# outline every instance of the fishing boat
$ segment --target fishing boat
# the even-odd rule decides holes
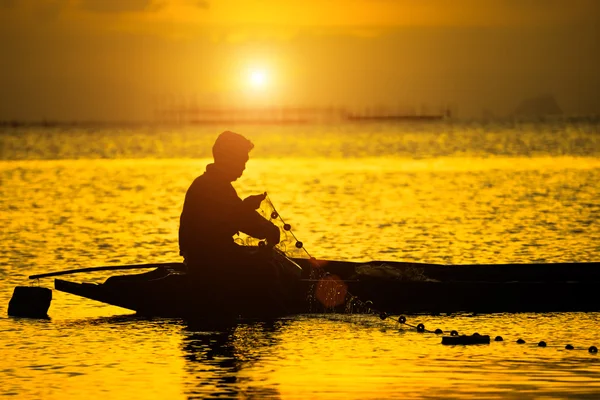
[[[448,313],[465,312],[474,313],[600,311],[600,262],[579,263],[470,265],[448,265],[386,261],[362,262],[289,258],[280,252],[275,252],[274,260],[280,273],[278,280],[266,284],[258,279],[244,282],[244,286],[233,290],[210,281],[193,283],[189,280],[184,263],[169,263],[87,268],[35,275],[29,278],[36,279],[89,271],[152,268],[150,272],[132,275],[119,275],[110,277],[103,283],[76,282],[62,279],[55,279],[56,290],[134,311],[140,315],[151,316],[195,318],[252,318],[271,317],[302,313],[329,312],[384,312],[390,314],[417,313]],[[38,292],[35,302],[47,304],[46,313],[51,300]],[[44,288],[30,287],[31,291],[40,291]],[[41,314],[39,308],[34,308],[36,314]]]

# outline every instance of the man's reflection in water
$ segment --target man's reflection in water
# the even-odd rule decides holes
[[[279,342],[278,331],[286,324],[285,320],[263,321],[237,325],[216,330],[208,330],[203,326],[188,325],[183,332],[183,350],[186,361],[185,369],[187,376],[187,380],[184,384],[186,395],[190,398],[204,398],[208,397],[225,398],[279,398],[280,394],[274,384],[268,382],[267,371],[252,370],[252,366],[262,359],[267,359],[273,355],[273,346]]]

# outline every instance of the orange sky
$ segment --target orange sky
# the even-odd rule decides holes
[[[223,0],[0,0],[0,69],[0,119],[150,119],[154,108],[181,102],[217,105],[250,105],[259,104],[367,106],[377,105],[439,108],[441,104],[451,104],[463,115],[479,116],[484,108],[502,115],[511,111],[521,99],[546,93],[554,94],[564,110],[570,113],[600,113],[600,27],[600,2],[593,0],[382,0],[328,1]],[[251,69],[261,69],[267,76],[265,88],[252,87],[247,77]]]

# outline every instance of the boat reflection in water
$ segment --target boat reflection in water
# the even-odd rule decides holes
[[[281,360],[288,358],[285,353],[281,354],[282,334],[294,323],[294,319],[262,320],[245,320],[236,322],[214,321],[189,322],[179,319],[142,317],[133,314],[106,317],[88,318],[54,322],[59,326],[61,335],[71,338],[70,343],[60,342],[55,351],[42,352],[43,342],[35,358],[35,365],[50,366],[59,354],[66,373],[72,373],[80,378],[62,386],[61,394],[69,398],[86,398],[89,388],[102,383],[111,389],[111,398],[204,398],[208,397],[233,398],[280,398],[279,384],[273,371],[281,371]],[[56,393],[52,384],[31,394],[38,398],[52,398]],[[80,345],[85,343],[85,352],[72,353],[73,341]],[[93,349],[94,357],[84,362],[82,356]],[[22,358],[14,364],[24,363]],[[128,379],[121,379],[124,374],[128,375]]]
[[[204,325],[190,324],[183,329],[182,336],[182,348],[185,361],[184,372],[186,379],[184,386],[185,395],[192,399],[196,396],[227,397],[279,398],[280,394],[275,382],[269,383],[268,374],[268,369],[264,369],[264,374],[254,368],[252,375],[246,371],[260,362],[263,357],[270,358],[274,355],[273,346],[281,341],[277,334],[282,326],[286,324],[286,320],[276,320],[233,325],[226,327],[221,326],[216,330],[206,330],[216,328]]]

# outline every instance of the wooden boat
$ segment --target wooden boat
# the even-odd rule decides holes
[[[145,274],[110,278],[103,284],[76,283],[56,278],[55,289],[132,310],[144,315],[176,317],[207,317],[239,315],[250,317],[274,316],[298,313],[332,311],[347,312],[384,311],[388,313],[439,313],[472,312],[480,313],[511,312],[600,311],[600,263],[515,264],[505,265],[448,265],[390,262],[376,262],[366,263],[326,260],[316,261],[317,268],[323,269],[311,279],[309,270],[315,267],[315,260],[281,258],[285,279],[270,288],[259,282],[247,282],[247,290],[236,292],[211,290],[211,281],[202,286],[189,285],[182,264],[169,264]],[[352,299],[361,299],[353,305]]]

